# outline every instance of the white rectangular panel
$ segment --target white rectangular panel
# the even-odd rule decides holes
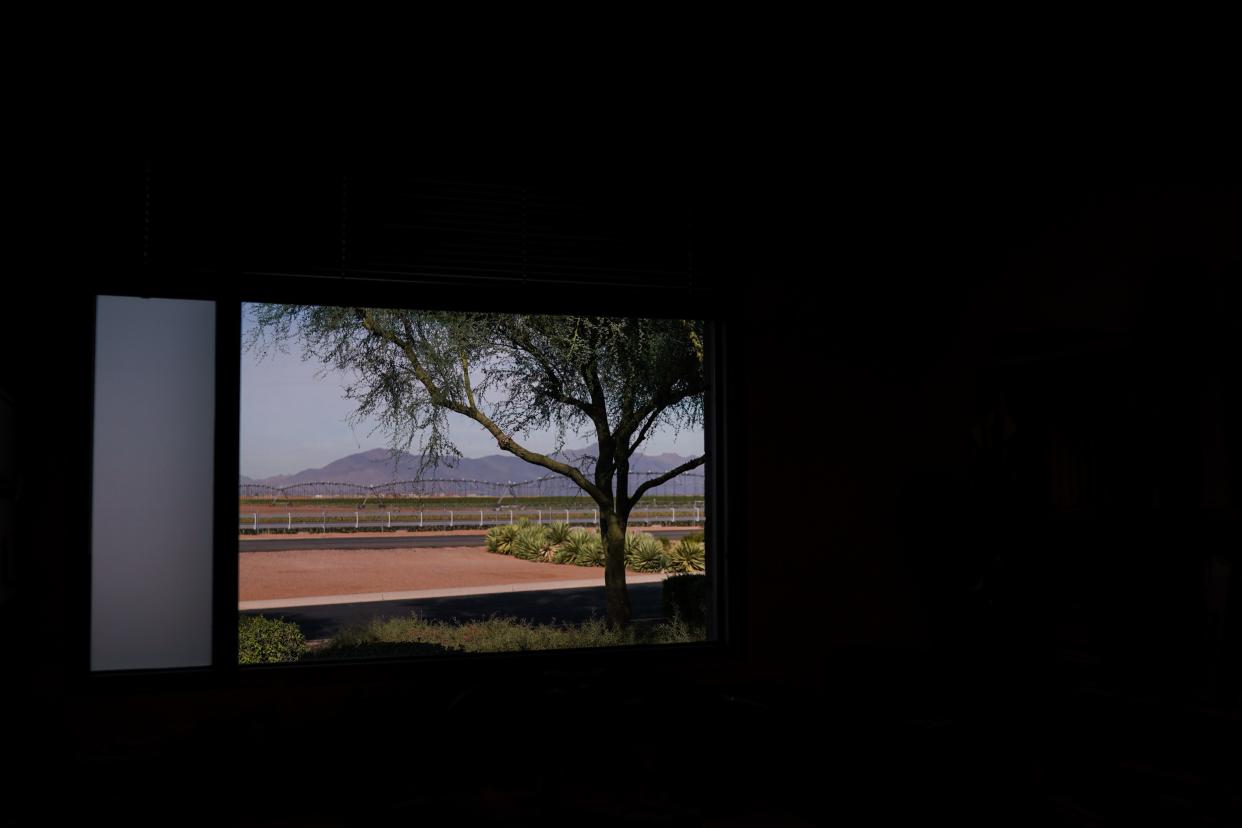
[[[139,669],[202,666],[212,663],[213,502],[215,410],[215,302],[103,296],[97,299],[92,507],[91,670]]]

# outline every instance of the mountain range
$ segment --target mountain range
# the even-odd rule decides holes
[[[319,468],[306,469],[293,474],[256,479],[245,476],[239,476],[239,483],[283,487],[296,484],[325,481],[369,486],[416,478],[420,460],[418,456],[402,452],[396,464],[388,449],[373,449],[344,457]],[[452,467],[442,464],[439,468],[425,472],[424,479],[443,478],[467,479],[495,483],[520,482],[552,474],[541,467],[530,464],[514,456],[497,454],[478,458],[458,458]],[[693,458],[670,453],[650,456],[637,453],[631,460],[631,472],[661,472],[670,470]],[[579,460],[591,454],[585,450],[569,450],[560,453],[557,458],[580,466]]]

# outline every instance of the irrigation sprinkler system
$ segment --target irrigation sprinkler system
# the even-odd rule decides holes
[[[456,478],[434,478],[396,481],[373,485],[331,481],[302,482],[280,487],[256,483],[239,484],[239,499],[271,498],[271,505],[305,498],[359,498],[358,507],[366,508],[372,499],[402,498],[407,499],[465,497],[496,497],[496,507],[502,506],[507,499],[511,501],[533,497],[582,498],[584,494],[573,482],[559,475],[552,474],[530,480],[498,482]],[[704,475],[690,472],[680,475],[648,492],[647,498],[703,496],[705,483]],[[654,478],[666,472],[630,472],[632,478]]]
[[[345,510],[240,512],[239,517],[239,531],[253,533],[277,531],[336,530],[368,531],[438,529],[478,529],[524,521],[540,524],[558,522],[574,525],[596,526],[599,520],[598,511],[590,508],[512,508],[456,509],[378,510],[365,514],[361,509]],[[636,509],[630,516],[630,525],[701,525],[706,517],[703,501],[680,507],[653,507]]]

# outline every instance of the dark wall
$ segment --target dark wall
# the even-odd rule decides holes
[[[734,561],[740,585],[736,647],[724,659],[629,666],[593,663],[508,675],[501,687],[479,673],[235,686],[97,687],[77,682],[66,665],[76,651],[70,586],[81,581],[81,535],[44,532],[87,483],[82,308],[64,308],[57,279],[38,280],[7,314],[3,387],[17,401],[21,494],[17,599],[3,606],[23,748],[36,772],[72,776],[122,810],[138,799],[203,801],[223,812],[243,803],[255,814],[358,808],[369,816],[422,812],[600,818],[790,813],[812,818],[850,803],[900,810],[903,799],[981,819],[998,808],[1055,823],[1077,809],[1114,816],[1172,800],[1212,815],[1238,805],[1223,790],[1231,766],[1213,752],[1231,732],[1238,703],[1239,389],[1240,252],[1237,171],[1215,163],[1159,169],[1131,158],[1065,153],[1055,158],[950,146],[905,159],[877,149],[831,161],[807,150],[737,163],[639,164],[651,193],[663,182],[690,196],[695,287],[724,307],[732,325],[733,437],[742,475]],[[148,167],[116,164],[75,177],[71,265],[107,282],[169,254],[144,237]],[[336,243],[303,258],[301,221],[279,223],[299,268],[339,265]],[[335,167],[281,167],[272,180],[311,185]],[[809,522],[772,521],[796,488]],[[820,757],[813,765],[789,752],[789,737]],[[259,251],[267,264],[283,262],[278,244]],[[238,215],[262,214],[261,206],[239,197]],[[227,202],[206,211],[221,233]],[[202,238],[202,226],[183,225],[181,238]]]

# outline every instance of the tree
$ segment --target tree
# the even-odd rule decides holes
[[[359,380],[346,389],[346,397],[357,401],[354,418],[375,418],[389,434],[394,452],[417,445],[421,472],[461,453],[450,440],[448,411],[473,419],[495,438],[498,448],[569,479],[597,503],[601,536],[606,553],[605,574],[608,619],[615,627],[628,625],[631,613],[625,578],[625,536],[631,511],[647,491],[706,463],[703,455],[630,489],[629,464],[637,449],[661,426],[690,427],[702,424],[704,387],[702,323],[686,320],[469,313],[296,305],[258,305],[248,348],[261,351],[300,340],[304,359],[317,359],[327,367],[353,371]],[[597,453],[572,462],[555,458],[564,446],[566,433],[592,430]],[[550,427],[558,436],[558,449],[547,456],[526,448],[517,439]]]

